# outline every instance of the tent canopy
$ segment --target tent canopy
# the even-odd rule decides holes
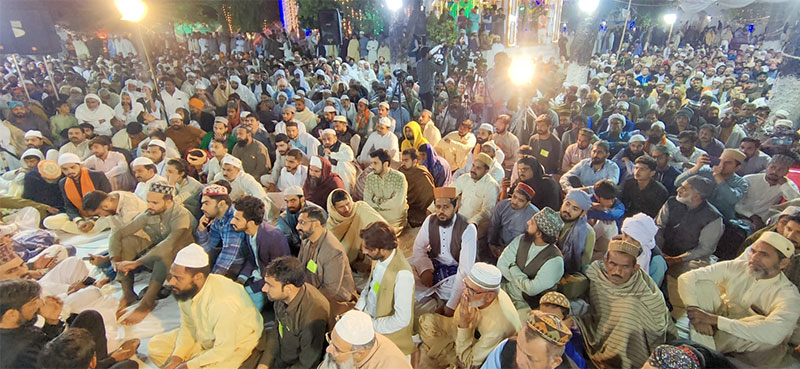
[[[720,8],[724,9],[733,8],[740,8],[745,7],[754,3],[780,3],[790,1],[788,0],[680,0],[679,3],[682,10],[688,13],[694,13],[702,11],[711,5],[715,5]]]

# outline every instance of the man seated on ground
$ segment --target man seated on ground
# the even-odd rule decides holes
[[[568,192],[574,188],[586,188],[592,186],[599,181],[606,179],[611,181],[615,184],[619,182],[620,169],[613,161],[608,160],[609,152],[609,147],[607,141],[598,141],[593,144],[590,158],[582,160],[563,175],[559,181],[563,191]]]
[[[64,212],[64,201],[59,188],[58,182],[62,174],[60,167],[55,161],[45,160],[40,160],[35,170],[31,170],[26,173],[23,182],[23,189],[21,199],[30,200],[47,206],[51,208],[48,214],[55,214]],[[38,160],[39,153],[37,153],[36,160]]]
[[[470,223],[475,225],[477,229],[479,239],[484,237],[487,233],[491,216],[499,197],[500,187],[496,180],[489,173],[490,167],[491,169],[495,161],[490,156],[484,153],[477,154],[477,156],[474,164],[470,170],[469,174],[464,174],[457,178],[454,183],[457,193],[461,199],[459,209],[459,214],[465,217]]]
[[[526,316],[530,310],[538,308],[541,296],[547,292],[555,290],[556,285],[564,274],[564,260],[555,244],[564,223],[557,212],[549,208],[545,208],[534,215],[529,219],[524,234],[515,238],[503,252],[496,264],[504,277],[503,288],[508,294],[521,316]]]
[[[324,369],[337,369],[343,366],[348,366],[354,369],[380,368],[411,369],[411,364],[406,356],[388,337],[377,332],[373,327],[373,319],[364,312],[353,310],[342,315],[335,325],[333,330],[330,334],[330,340],[325,357],[319,368]]]
[[[267,219],[271,221],[277,216],[278,210],[267,195],[263,187],[257,180],[247,173],[242,170],[241,161],[237,158],[231,156],[223,159],[222,166],[222,179],[228,182],[231,188],[229,195],[234,201],[244,196],[253,196],[262,200],[267,208],[266,213]]]
[[[346,253],[354,272],[364,271],[365,269],[369,269],[370,265],[364,265],[365,263],[359,261],[364,261],[364,255],[361,251],[364,243],[359,233],[371,224],[375,222],[385,222],[381,215],[371,207],[365,201],[356,201],[354,202],[350,194],[343,190],[338,189],[331,192],[327,201],[327,206],[328,218],[326,226],[340,241]]]
[[[800,302],[800,294],[795,286],[780,270],[788,266],[795,252],[795,246],[788,239],[774,232],[766,232],[752,245],[748,261],[740,260],[724,261],[685,273],[678,280],[678,289],[687,309],[691,324],[690,339],[708,347],[733,356],[750,365],[761,367],[779,367],[787,352],[787,341],[796,325],[800,312],[796,307]]]
[[[609,243],[608,250],[602,261],[598,260],[589,265],[586,275],[589,281],[589,289],[585,296],[589,306],[573,313],[583,336],[588,356],[594,365],[600,368],[639,368],[646,362],[650,354],[649,349],[665,342],[670,318],[663,295],[653,281],[637,264],[637,258],[641,250],[634,244],[621,240],[615,240]]]
[[[619,183],[623,183],[629,179],[632,178],[635,165],[635,160],[642,156],[646,156],[647,154],[644,150],[645,139],[643,136],[636,134],[629,139],[625,147],[621,150],[611,159],[620,168]]]
[[[109,240],[109,254],[112,263],[117,271],[117,279],[121,282],[123,295],[119,305],[118,316],[129,315],[122,320],[122,324],[131,325],[138,323],[155,308],[157,298],[168,273],[167,266],[172,264],[177,252],[194,241],[191,230],[196,227],[196,222],[187,209],[173,201],[174,188],[165,182],[152,183],[147,194],[147,211],[135,217],[132,222],[111,233]],[[147,289],[137,304],[138,297],[133,289],[134,279],[137,269],[142,265],[146,266],[152,271]],[[147,234],[147,239],[140,236],[141,231]]]
[[[286,208],[280,215],[276,223],[276,227],[286,236],[291,251],[294,256],[298,253],[302,241],[299,232],[297,228],[299,215],[302,210],[308,207],[321,208],[320,206],[309,201],[305,197],[302,188],[298,186],[292,186],[283,191],[283,196],[286,203]]]
[[[110,355],[107,351],[107,342],[95,342],[96,337],[101,337],[102,330],[97,328],[91,330],[72,326],[54,339],[46,344],[39,355],[37,368],[46,369],[79,368],[92,368],[137,369],[139,365],[136,361],[125,359],[134,356],[139,344],[138,339],[128,341],[129,345],[121,347]]]
[[[546,174],[557,174],[561,168],[561,156],[563,152],[561,143],[558,137],[553,134],[553,128],[555,124],[554,119],[555,115],[548,113],[539,115],[536,119],[535,126],[535,130],[536,134],[532,135],[529,140],[529,145],[533,150],[534,156],[542,165]]]
[[[277,192],[277,185],[279,182],[282,169],[285,165],[286,156],[291,147],[289,137],[282,133],[276,134],[274,139],[275,143],[275,154],[274,152],[275,159],[271,170],[269,174],[264,176],[260,179],[261,183],[265,185],[268,189],[267,192]]]
[[[670,164],[672,153],[666,146],[656,146],[650,155],[655,159],[657,164],[656,168],[656,172],[654,175],[655,180],[661,183],[667,190],[668,196],[675,196],[677,193],[677,187],[674,182],[681,173],[680,171]]]
[[[625,216],[629,217],[639,213],[644,213],[652,218],[656,217],[659,211],[668,198],[668,194],[667,189],[653,176],[657,175],[657,161],[649,156],[643,156],[636,159],[632,178],[626,181],[623,186],[620,199],[625,207]]]
[[[750,137],[744,137],[738,149],[747,156],[736,173],[743,177],[749,174],[763,173],[766,169],[770,161],[770,156],[760,150],[761,146],[761,142],[757,139]]]
[[[564,223],[559,235],[557,245],[563,256],[564,260],[565,280],[562,282],[568,284],[584,278],[580,275],[591,262],[594,251],[596,235],[594,230],[589,224],[586,216],[587,212],[592,206],[592,200],[590,195],[584,191],[573,189],[567,195],[560,209],[560,216]],[[576,297],[571,293],[564,291],[566,295],[571,298]]]
[[[286,124],[286,134],[290,141],[291,146],[299,150],[307,157],[309,157],[315,153],[316,153],[320,144],[316,138],[310,134],[297,128],[303,124],[295,121]]]
[[[166,182],[165,178],[157,174],[157,167],[151,159],[143,156],[135,159],[131,162],[131,167],[134,177],[138,183],[135,188],[134,193],[143,200],[147,202],[147,194],[152,183],[159,182]]]
[[[260,179],[262,175],[266,174],[271,166],[270,159],[267,148],[260,142],[254,139],[250,130],[246,127],[242,126],[238,126],[233,133],[237,139],[237,144],[234,146],[232,154],[242,161],[243,170],[257,179]]]
[[[697,140],[697,132],[690,130],[682,131],[678,136],[679,142],[679,150],[674,151],[672,159],[673,161],[673,165],[681,171],[689,169],[693,167],[701,155],[706,154],[706,152],[701,149],[695,147]]]
[[[457,170],[465,166],[467,158],[477,141],[476,136],[472,133],[473,127],[473,121],[466,119],[461,122],[456,131],[450,132],[443,137],[437,146],[435,146],[436,151],[449,163],[453,171]]]
[[[60,214],[45,218],[44,225],[50,229],[57,229],[72,233],[79,233],[84,232],[82,226],[89,215],[83,210],[82,199],[84,195],[96,189],[107,192],[111,192],[111,186],[104,173],[91,171],[83,167],[78,156],[74,154],[68,153],[60,156],[58,163],[64,176],[59,181],[59,186],[65,207],[65,213]],[[104,229],[95,229],[99,232]]]
[[[452,316],[460,298],[464,287],[464,280],[476,259],[477,233],[475,225],[468,222],[467,218],[458,213],[459,198],[454,187],[441,187],[434,190],[435,202],[435,212],[424,221],[414,241],[412,257],[408,260],[422,289],[427,287],[427,291],[418,290],[417,299],[424,302],[430,296],[434,296],[435,305],[432,310],[438,310],[446,316]]]
[[[357,298],[354,282],[350,266],[343,248],[341,244],[335,236],[324,227],[328,216],[320,207],[308,207],[301,210],[298,218],[297,229],[302,241],[298,256],[300,260],[306,267],[306,282],[317,288],[328,299],[332,318],[354,307]]]
[[[183,159],[170,159],[167,164],[165,177],[170,185],[174,186],[176,191],[174,200],[186,207],[195,218],[201,217],[200,202],[200,196],[204,185],[194,178],[188,175],[189,166]]]
[[[112,150],[111,141],[105,136],[98,136],[89,141],[88,146],[92,155],[85,159],[82,165],[91,170],[104,172],[110,183],[113,191],[129,191],[133,189],[135,185],[135,181],[130,172],[128,163],[124,155],[118,152]]]
[[[750,174],[742,178],[748,183],[747,191],[735,207],[738,217],[749,221],[752,225],[752,230],[760,229],[766,226],[766,221],[772,213],[771,207],[785,201],[791,201],[800,197],[800,192],[796,184],[787,177],[789,170],[796,161],[793,157],[782,154],[776,154],[771,159],[764,173]]]
[[[363,166],[371,163],[371,154],[375,151],[382,149],[387,152],[391,160],[395,162],[398,162],[400,158],[399,147],[397,136],[391,132],[391,122],[390,118],[381,118],[376,126],[376,129],[369,136],[366,141],[362,146],[361,153],[358,158],[358,162]]]
[[[329,160],[332,166],[332,172],[337,174],[341,179],[347,191],[349,191],[354,187],[357,174],[354,152],[349,145],[339,140],[335,131],[331,129],[324,129],[321,134],[321,140],[322,144],[318,150],[318,155]]]
[[[146,157],[153,161],[153,162],[156,167],[156,173],[160,176],[165,176],[165,171],[166,163],[168,159],[167,148],[167,144],[163,141],[159,139],[151,139],[148,143],[146,149],[142,154],[142,157]]]
[[[582,160],[590,157],[592,148],[590,148],[592,141],[596,139],[594,132],[586,127],[580,130],[577,141],[571,144],[567,147],[562,159],[561,168],[561,173],[566,173],[575,165]]]
[[[787,229],[786,225],[790,223],[792,218],[796,216],[800,216],[800,207],[794,206],[786,206],[773,220],[770,225],[758,230],[747,237],[739,249],[743,251],[739,258],[746,255],[748,249],[764,232],[773,231],[782,235],[794,243],[799,250],[800,248],[800,232],[795,232],[800,230],[800,223]],[[790,276],[790,273],[785,272],[790,279],[795,280],[794,276]],[[800,274],[796,276],[800,281]]]
[[[375,265],[367,281],[366,286],[362,291],[354,308],[363,311],[373,319],[375,331],[384,335],[398,347],[404,355],[410,355],[417,349],[411,338],[414,333],[413,309],[414,305],[414,279],[412,269],[402,252],[397,249],[398,241],[392,228],[386,222],[374,222],[360,232],[360,237],[363,241],[362,246],[362,251],[370,260],[375,261]]]
[[[380,214],[395,230],[396,234],[400,234],[406,226],[408,207],[407,199],[408,191],[408,183],[404,175],[395,169],[390,168],[391,156],[389,152],[383,149],[378,149],[369,154],[370,160],[370,167],[374,171],[367,175],[363,195],[363,200]]]
[[[290,149],[285,156],[284,166],[280,170],[279,180],[276,186],[278,191],[283,191],[292,186],[298,186],[302,187],[305,182],[308,175],[308,167],[302,163],[304,162],[304,157],[302,152],[297,149]]]
[[[322,359],[325,351],[325,338],[330,317],[328,300],[317,288],[305,282],[306,267],[295,257],[284,256],[273,260],[266,268],[263,291],[273,303],[277,324],[264,330],[262,342],[266,341],[266,348],[258,364],[271,368],[316,368]]]
[[[569,327],[554,315],[538,311],[531,312],[522,328],[516,336],[503,341],[494,348],[488,356],[480,369],[495,369],[516,367],[521,368],[533,368],[552,369],[561,368],[564,361],[565,347],[572,335]]]
[[[496,260],[503,251],[503,249],[517,237],[525,232],[527,224],[531,217],[540,210],[529,201],[535,196],[535,191],[530,186],[521,181],[516,187],[510,198],[502,200],[496,205],[493,211],[488,231],[488,242],[491,259]]]
[[[419,323],[419,333],[422,341],[420,356],[420,367],[429,368],[456,367],[473,368],[480,367],[486,358],[496,345],[519,331],[521,325],[514,305],[508,295],[500,287],[502,276],[497,267],[484,263],[475,263],[468,276],[464,281],[464,291],[459,300],[455,315],[451,317],[433,313],[421,315]]]
[[[148,355],[153,364],[163,368],[173,369],[179,367],[191,368],[198,367],[240,367],[250,355],[258,343],[263,330],[263,319],[242,287],[224,276],[211,274],[208,256],[200,245],[190,244],[178,251],[170,268],[168,285],[172,288],[172,294],[178,302],[181,314],[181,324],[179,328],[153,337],[148,344]]]
[[[47,157],[52,157],[55,155],[60,155],[58,151],[54,149],[49,140],[45,142],[45,139],[41,132],[36,130],[31,130],[26,132],[25,133],[24,137],[28,148],[34,148],[39,150]]]
[[[714,185],[712,193],[708,200],[723,216],[726,220],[735,219],[735,206],[741,200],[748,190],[748,182],[738,175],[736,173],[744,159],[746,155],[735,149],[725,149],[719,159],[719,164],[711,166],[711,158],[707,155],[702,155],[698,157],[695,166],[679,175],[675,182],[675,186],[679,186],[690,177],[697,175],[701,176],[710,180]]]
[[[169,116],[169,127],[165,132],[166,137],[172,140],[181,155],[185,155],[188,150],[199,146],[206,132],[199,128],[184,124],[184,117],[180,114],[176,113]]]
[[[236,232],[243,232],[245,236],[241,252],[243,264],[236,279],[238,283],[244,285],[256,308],[260,311],[266,302],[262,290],[266,273],[266,268],[272,260],[282,256],[289,256],[290,252],[287,239],[279,229],[264,220],[265,206],[262,200],[252,196],[244,196],[233,203],[234,213],[231,224]]]
[[[195,234],[196,241],[209,255],[212,264],[211,273],[223,275],[231,279],[236,279],[242,266],[243,262],[241,247],[244,237],[243,233],[235,230],[232,224],[235,209],[231,206],[232,202],[226,187],[216,184],[212,184],[203,188],[201,209],[203,216],[199,219]]]
[[[434,180],[431,174],[425,166],[420,165],[417,150],[412,147],[403,151],[401,158],[401,166],[399,170],[405,177],[408,187],[407,191],[408,213],[408,223],[410,227],[415,228],[420,226],[427,216],[427,210],[433,201]]]
[[[618,238],[634,244],[643,250],[637,258],[637,263],[641,269],[651,277],[657,285],[661,286],[664,277],[667,269],[667,264],[663,254],[656,244],[655,238],[659,229],[654,220],[644,213],[638,213],[625,219],[622,224],[620,236]]]
[[[72,153],[78,155],[83,161],[93,153],[90,150],[89,143],[82,129],[77,126],[68,128],[68,136],[69,142],[65,143],[59,150],[59,155],[67,153]]]

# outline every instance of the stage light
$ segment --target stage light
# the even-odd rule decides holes
[[[534,73],[534,63],[528,59],[516,58],[512,60],[509,70],[509,75],[512,83],[516,85],[521,86],[529,84],[532,80]]]
[[[676,22],[677,18],[677,15],[674,13],[666,13],[668,14],[664,14],[663,18],[664,22],[670,25],[672,25]]]
[[[584,12],[587,13],[591,13],[595,11],[599,5],[599,0],[579,0],[578,5],[579,9]]]
[[[145,3],[141,0],[115,0],[115,3],[122,16],[120,20],[128,21],[136,23],[141,21],[144,17],[147,11],[147,7]]]
[[[396,11],[402,8],[403,4],[402,0],[386,0],[386,6],[392,11]]]

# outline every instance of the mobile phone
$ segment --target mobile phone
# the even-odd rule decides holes
[[[720,159],[716,157],[710,157],[710,161],[709,165],[713,167],[719,165],[720,161]]]
[[[89,256],[85,256],[81,258],[82,260],[86,261],[90,261],[91,259],[91,257]]]

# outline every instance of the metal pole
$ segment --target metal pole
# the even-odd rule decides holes
[[[140,24],[137,24],[137,28],[139,35],[140,41],[142,45],[143,52],[145,55],[148,66],[154,85],[154,89],[157,93],[159,90],[158,81],[154,72],[146,45],[143,38],[141,26]]]
[[[43,55],[42,58],[50,81],[53,87],[54,93],[57,100],[60,100],[60,97],[59,92],[56,85],[55,84],[53,74],[50,70],[48,64],[46,56]]]
[[[26,86],[25,87],[24,79],[22,75],[21,70],[18,64],[17,57],[16,59],[16,54],[12,54],[12,58],[16,69],[17,71],[19,83],[22,85],[28,100],[30,100],[30,96]]]
[[[631,6],[632,0],[629,0],[627,9],[626,14],[625,22],[624,23],[623,30],[618,49],[616,53],[617,59],[619,59],[619,54],[621,51],[623,43],[624,43],[626,31],[627,30],[630,17]]]
[[[670,26],[670,30],[668,36],[667,43],[666,47],[667,46],[668,48],[671,40],[671,36],[673,29],[674,23],[671,23]]]

